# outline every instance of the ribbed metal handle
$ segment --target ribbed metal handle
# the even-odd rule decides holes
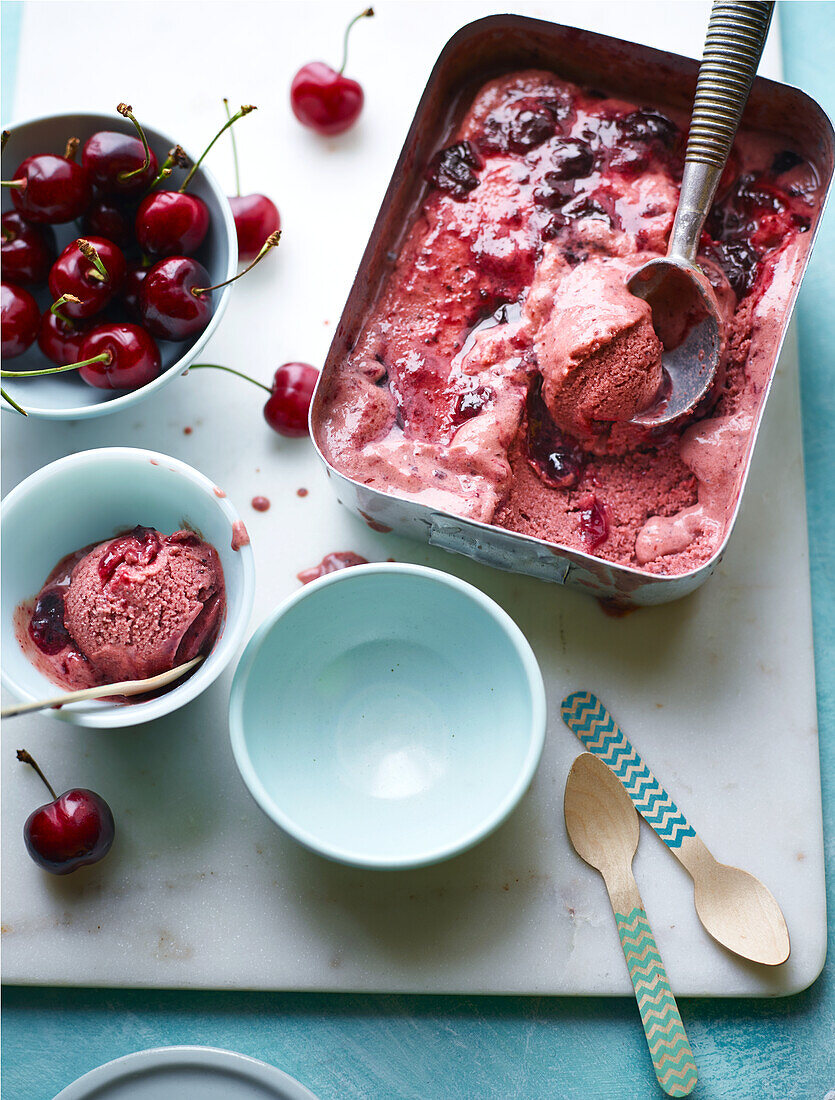
[[[695,262],[700,234],[733,143],[766,40],[774,3],[754,0],[714,0],[695,97],[678,207],[668,247],[668,257],[691,265]]]
[[[712,10],[699,74],[685,159],[723,167],[729,154],[759,63],[768,32],[774,5],[770,2],[715,0]]]

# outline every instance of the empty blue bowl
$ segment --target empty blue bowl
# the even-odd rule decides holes
[[[498,605],[474,587],[446,573],[414,565],[387,563],[354,567],[309,584],[280,606],[253,635],[236,670],[230,700],[230,733],[235,760],[254,799],[274,822],[306,847],[341,863],[370,868],[406,868],[435,863],[473,846],[505,820],[529,786],[542,752],[546,720],[544,685],[536,659],[521,630]]]

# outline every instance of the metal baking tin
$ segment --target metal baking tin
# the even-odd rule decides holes
[[[768,393],[760,405],[734,510],[721,545],[709,561],[684,575],[658,576],[606,561],[595,556],[470,519],[362,485],[339,472],[325,458],[315,429],[326,380],[348,354],[393,265],[390,259],[412,222],[426,188],[422,171],[434,152],[447,143],[483,82],[503,73],[526,68],[544,68],[585,87],[598,87],[632,101],[658,103],[689,110],[696,84],[699,61],[595,33],[520,16],[498,15],[476,21],[460,29],[445,46],[432,71],[408,133],[324,365],[311,408],[311,435],[339,500],[377,531],[392,531],[464,555],[494,567],[568,585],[624,607],[662,603],[685,596],[703,584],[720,562],[736,519]],[[783,83],[756,77],[745,114],[745,126],[781,133],[814,164],[821,182],[820,210],[805,240],[803,275],[832,178],[835,144],[832,124],[818,104],[802,91]],[[785,306],[780,335],[771,364],[768,391],[799,287],[800,276]]]

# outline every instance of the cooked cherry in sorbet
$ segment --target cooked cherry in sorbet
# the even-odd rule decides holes
[[[72,644],[72,639],[66,629],[64,621],[64,598],[59,588],[52,588],[43,592],[37,601],[29,623],[29,632],[33,641],[42,652],[51,655],[57,654],[66,647]]]
[[[541,481],[550,488],[573,488],[578,484],[585,465],[585,455],[575,440],[560,430],[554,423],[541,395],[541,379],[537,379],[530,387],[526,403],[526,444],[528,461]]]
[[[130,533],[118,537],[111,542],[101,559],[98,566],[99,575],[103,584],[111,581],[118,568],[124,564],[131,566],[150,564],[155,560],[161,547],[160,534],[154,529],[137,525]]]
[[[428,180],[441,190],[450,193],[454,199],[463,200],[467,194],[478,186],[479,180],[477,172],[483,165],[482,159],[471,143],[464,141],[453,145],[437,153],[430,165],[427,174]]]

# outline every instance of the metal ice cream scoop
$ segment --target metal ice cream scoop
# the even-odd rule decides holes
[[[774,3],[749,0],[714,0],[695,95],[678,206],[666,257],[649,261],[628,278],[629,291],[648,302],[653,309],[653,323],[665,347],[662,358],[666,381],[657,403],[634,418],[633,422],[650,427],[668,423],[692,408],[707,394],[714,380],[721,355],[723,341],[722,322],[714,290],[696,262],[700,235],[733,143],[766,40]]]

